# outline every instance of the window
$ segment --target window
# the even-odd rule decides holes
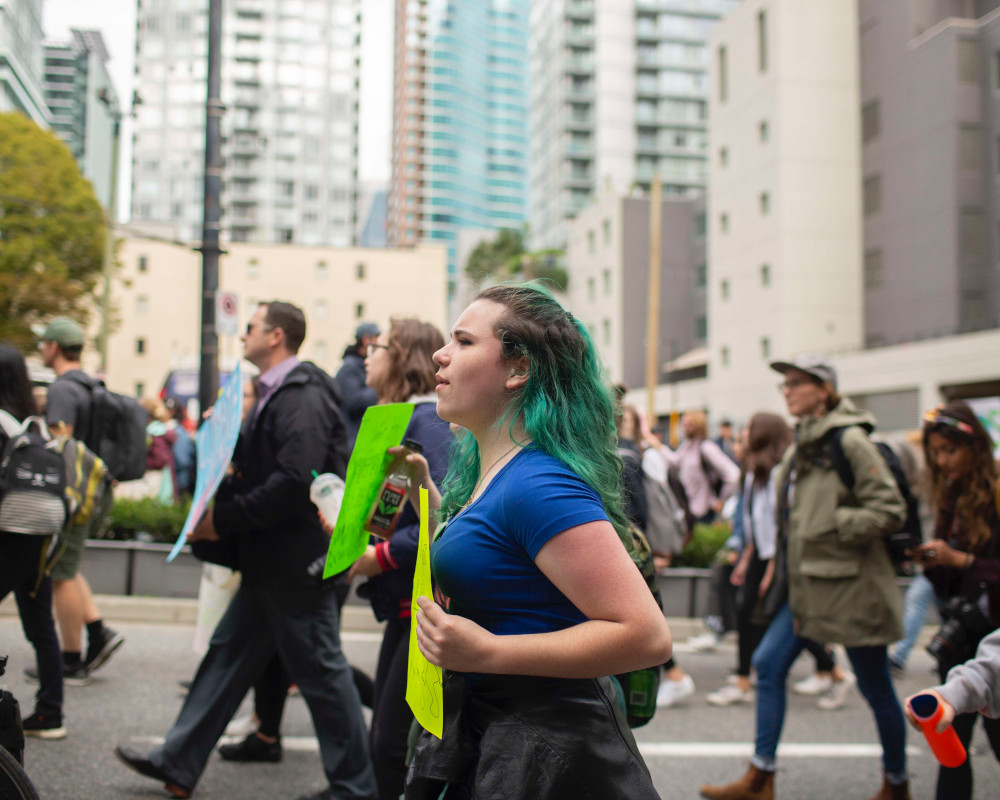
[[[730,293],[730,285],[728,279],[723,279],[720,284],[720,296],[724,301],[729,299]]]
[[[318,362],[322,363],[327,361],[329,355],[327,343],[323,340],[319,340],[314,344],[313,349],[314,359]]]
[[[959,134],[959,168],[965,170],[976,171],[980,170],[980,127],[976,125],[965,125],[960,127]]]
[[[880,100],[876,99],[866,104],[862,107],[861,117],[862,125],[862,138],[863,142],[868,142],[878,137],[880,133]]]
[[[719,152],[719,159],[721,167],[726,167],[728,164],[728,148],[724,147],[720,147]]]
[[[326,300],[321,299],[316,301],[314,309],[314,313],[317,320],[326,320],[328,317],[328,306]]]
[[[766,11],[761,10],[757,16],[758,50],[758,64],[759,72],[764,73],[767,71],[767,26]]]
[[[763,216],[767,216],[770,210],[769,193],[767,192],[760,192],[759,199],[760,211]]]
[[[260,271],[259,263],[257,259],[251,259],[247,265],[247,275],[248,279],[255,279],[259,277]]]
[[[720,216],[720,228],[722,233],[727,233],[729,229],[729,217],[727,213],[722,213]]]
[[[864,254],[863,270],[864,286],[866,292],[871,292],[876,291],[882,288],[884,284],[882,249],[869,249]]]
[[[704,341],[707,337],[707,319],[705,315],[700,315],[695,317],[694,322],[694,339]]]
[[[148,259],[146,255],[142,255],[138,257],[137,268],[139,272],[144,273],[148,271]]]
[[[760,275],[761,285],[764,287],[768,287],[771,283],[771,279],[770,268],[768,264],[762,264],[760,268]]]
[[[294,229],[278,229],[277,234],[278,241],[281,243],[290,243],[294,241]]]
[[[959,240],[960,256],[965,259],[981,258],[983,254],[983,215],[980,209],[962,209],[960,216]]]
[[[145,354],[146,350],[146,342],[145,338],[137,338],[135,341],[135,351],[137,355],[141,355]]]
[[[611,221],[607,219],[602,222],[603,239],[603,243],[605,247],[611,246]]]
[[[148,306],[149,308],[148,297],[145,295],[138,295],[136,298],[136,315],[144,315],[148,313]]]
[[[771,357],[771,343],[769,337],[762,337],[760,340],[760,346],[761,358],[768,361]]]
[[[611,324],[610,319],[606,318],[602,322],[602,329],[603,341],[606,347],[611,345]]]
[[[603,289],[605,296],[610,295],[612,291],[611,276],[611,272],[608,268],[603,271]]]
[[[719,102],[722,103],[726,101],[727,97],[727,85],[728,81],[727,74],[727,54],[725,46],[721,46],[718,48],[719,96]]]
[[[588,251],[591,255],[595,253],[596,245],[596,239],[594,231],[588,231],[587,235]]]
[[[880,211],[882,206],[882,187],[880,174],[876,174],[865,178],[863,185],[863,212],[865,216],[870,216]]]
[[[316,265],[316,280],[325,280],[328,274],[328,269],[326,261],[318,261]]]
[[[356,267],[356,279],[361,280],[365,279],[366,275],[366,266],[364,262],[359,262]]]
[[[361,319],[364,315],[364,303],[357,303],[355,307],[355,315],[356,319]]]
[[[730,363],[730,352],[728,347],[725,346],[720,349],[720,355],[722,366],[728,367]]]
[[[145,386],[144,382],[137,382],[134,384],[135,394],[135,398],[142,398],[145,394]]]
[[[767,120],[761,120],[759,123],[759,138],[762,144],[768,142],[769,133],[769,129]]]
[[[706,234],[706,229],[707,221],[705,212],[700,212],[695,216],[694,223],[694,234],[695,238],[703,238]]]
[[[976,39],[960,38],[957,43],[958,63],[958,81],[966,84],[977,84],[979,79],[978,48]]]
[[[588,295],[588,299],[591,303],[596,301],[596,280],[592,277],[587,279]]]
[[[707,285],[707,265],[704,263],[700,263],[695,266],[693,277],[693,288],[697,291],[704,290]]]

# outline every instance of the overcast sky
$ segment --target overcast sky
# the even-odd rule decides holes
[[[361,181],[387,182],[390,174],[391,101],[392,91],[392,0],[364,0],[362,7],[362,38],[359,137],[359,177]],[[46,38],[57,41],[69,40],[71,28],[96,29],[101,32],[110,55],[109,69],[123,107],[132,98],[135,36],[136,0],[43,0],[43,25]],[[131,166],[131,130],[126,122],[122,144],[121,181],[119,185],[119,219],[127,219]]]

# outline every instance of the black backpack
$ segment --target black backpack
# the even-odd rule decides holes
[[[67,484],[65,464],[60,441],[52,438],[44,421],[38,417],[30,417],[21,423],[5,411],[0,411],[0,426],[6,439],[0,459],[0,531],[20,534],[50,536],[60,533],[66,526],[70,510],[66,492]]]
[[[90,418],[86,436],[77,436],[104,461],[112,478],[119,481],[135,480],[143,477],[146,470],[147,444],[146,438],[147,412],[135,399],[108,390],[102,380],[78,375],[70,375],[66,377],[87,388],[91,394]]]
[[[902,528],[886,537],[885,541],[891,561],[899,574],[913,575],[912,558],[905,553],[922,542],[922,530],[918,503],[913,494],[899,457],[887,443],[879,441],[872,441],[890,471],[906,507],[906,517]],[[846,427],[834,428],[829,437],[828,452],[833,467],[844,485],[852,492],[855,484],[855,477],[850,464],[844,452],[842,440]]]

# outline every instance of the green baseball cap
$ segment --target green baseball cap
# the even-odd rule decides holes
[[[52,319],[40,334],[40,338],[44,341],[52,341],[64,348],[84,345],[84,335],[82,329],[73,319],[63,316]]]

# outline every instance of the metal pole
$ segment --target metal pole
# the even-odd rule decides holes
[[[647,333],[646,337],[647,357],[646,369],[647,411],[650,426],[655,426],[656,420],[654,397],[658,382],[660,302],[661,242],[661,185],[658,177],[654,177],[651,186],[650,213],[649,262],[647,309]]]
[[[223,111],[221,100],[221,60],[222,0],[209,0],[208,72],[207,77],[205,159],[202,245],[200,249],[203,257],[202,278],[201,355],[199,381],[199,400],[202,412],[214,404],[218,390],[218,336],[216,331],[215,312],[219,275],[222,164],[220,142],[220,122]]]
[[[114,222],[116,213],[121,119],[121,115],[114,117],[113,136],[113,147],[111,171],[111,181],[108,207],[106,211],[106,236],[103,259],[103,290],[101,302],[101,323],[99,336],[100,374],[106,379],[109,361],[108,357],[110,330],[112,283],[114,267],[115,237]],[[109,113],[114,113],[109,102],[105,100]]]

